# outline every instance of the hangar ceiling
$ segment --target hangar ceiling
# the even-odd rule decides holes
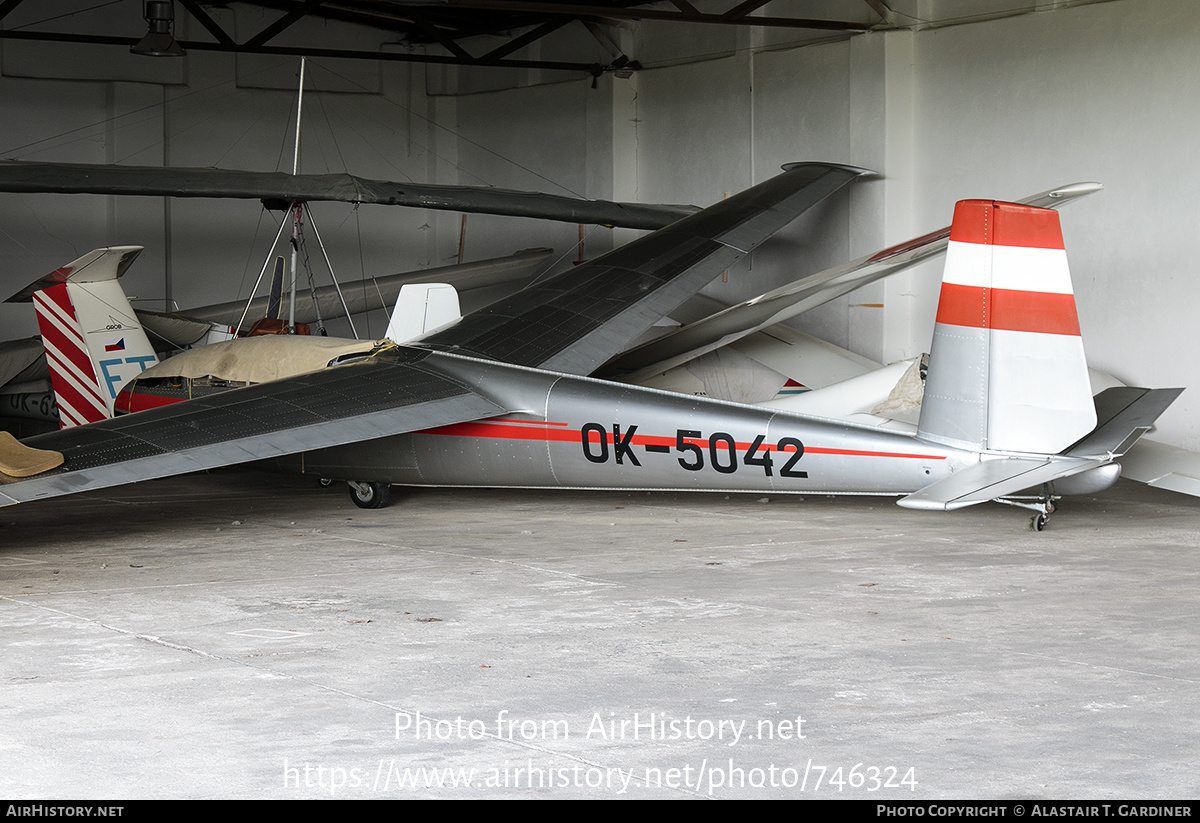
[[[339,57],[490,67],[555,69],[591,73],[634,71],[654,62],[655,55],[638,54],[618,32],[644,22],[682,26],[732,26],[788,30],[790,43],[849,36],[872,30],[938,27],[1111,0],[668,0],[654,4],[627,0],[279,0],[208,3],[197,0],[166,0],[145,4],[140,0],[80,0],[77,10],[61,10],[49,17],[35,0],[1,0],[0,5],[0,39],[133,46],[145,32],[132,12],[145,11],[147,17],[173,15],[181,46],[186,50]],[[326,45],[329,26],[372,28],[409,47],[408,51],[331,49]],[[249,31],[234,31],[228,12],[256,12],[261,22]],[[528,49],[550,35],[559,36],[555,60]],[[113,25],[118,18],[127,20],[124,34]],[[560,57],[564,34],[569,38],[566,58]],[[316,20],[321,26],[297,25]]]

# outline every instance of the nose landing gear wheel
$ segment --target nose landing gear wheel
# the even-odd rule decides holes
[[[371,509],[381,508],[387,504],[391,487],[389,483],[377,482],[364,482],[348,481],[349,493],[352,500],[358,508]]]

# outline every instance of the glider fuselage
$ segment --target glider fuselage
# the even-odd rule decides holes
[[[909,434],[722,401],[479,361],[436,353],[429,358],[444,373],[474,373],[482,386],[503,388],[494,402],[513,411],[504,415],[306,453],[287,460],[291,467],[330,478],[412,485],[658,489],[844,493],[900,495],[915,491],[978,459],[975,454],[919,441]]]

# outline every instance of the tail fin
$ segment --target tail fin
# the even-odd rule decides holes
[[[404,284],[399,292],[386,334],[387,338],[397,343],[405,343],[458,321],[461,317],[457,290],[452,285],[441,283]]]
[[[1097,423],[1058,213],[1052,210],[995,201],[967,200],[955,206],[918,433],[924,439],[967,449],[1057,454],[1088,434]]]
[[[127,246],[98,249],[31,285],[32,293],[60,416],[60,425],[64,428],[105,419],[113,415],[113,404],[120,388],[143,370],[157,362],[157,357],[117,280],[141,251],[142,247]]]

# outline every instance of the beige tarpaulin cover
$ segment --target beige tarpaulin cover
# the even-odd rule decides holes
[[[929,354],[925,353],[919,358],[915,359],[891,391],[887,399],[873,408],[870,413],[881,416],[895,417],[901,413],[918,409],[922,403],[925,386],[924,374],[928,371]]]
[[[285,378],[322,369],[332,360],[343,355],[369,352],[377,346],[378,342],[296,335],[269,335],[234,340],[213,344],[179,354],[142,372],[137,380],[174,377],[199,378],[210,376],[229,381],[259,383]]]
[[[63,463],[65,457],[60,452],[30,448],[22,444],[9,432],[0,432],[0,472],[12,477],[29,477],[55,468]]]

